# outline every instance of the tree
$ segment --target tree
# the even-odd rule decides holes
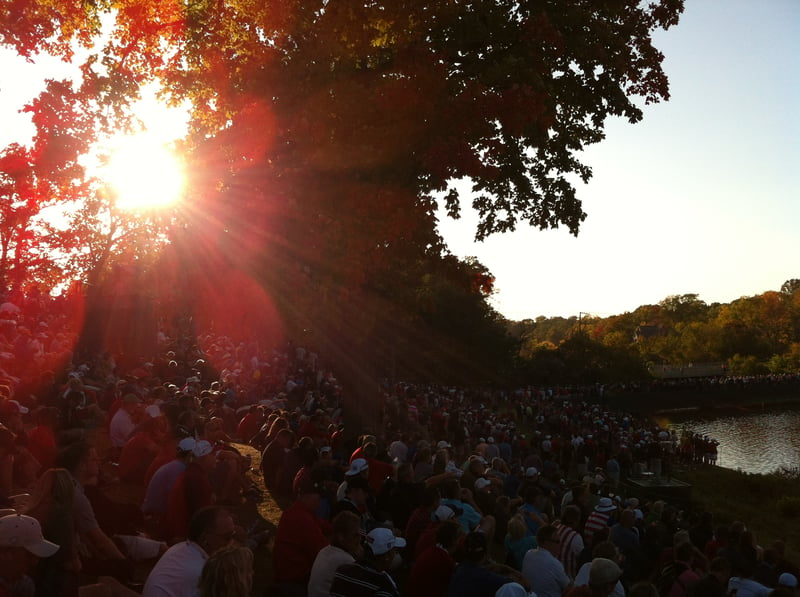
[[[194,131],[206,137],[224,130],[246,132],[257,126],[261,137],[247,141],[235,133],[228,137],[237,150],[227,153],[228,168],[241,169],[245,163],[290,179],[298,197],[297,180],[315,178],[316,184],[302,188],[303,196],[313,188],[326,199],[344,199],[325,182],[341,181],[343,176],[371,192],[357,204],[363,207],[375,194],[376,187],[403,189],[398,206],[417,213],[429,210],[435,193],[445,191],[452,180],[468,177],[478,195],[474,202],[481,216],[477,237],[512,229],[521,221],[543,229],[563,224],[576,234],[585,215],[569,178],[573,173],[585,180],[592,174],[575,156],[585,145],[601,141],[606,117],[619,115],[635,123],[643,116],[633,97],[649,102],[668,98],[668,82],[661,68],[662,55],[652,45],[651,32],[677,24],[683,1],[665,0],[647,5],[631,0],[599,4],[588,0],[566,3],[555,0],[534,3],[450,1],[422,2],[293,2],[289,0],[174,3],[154,4],[139,0],[115,6],[114,23],[100,57],[92,56],[83,69],[86,84],[93,83],[94,101],[113,103],[136,94],[140,83],[151,77],[159,78],[174,99],[190,99],[194,106]],[[76,36],[87,45],[99,32],[103,3],[74,4],[59,1],[14,9],[27,21],[0,29],[0,41],[27,56],[39,48],[67,52],[66,41]],[[452,188],[445,201],[453,216],[460,210],[458,195]]]
[[[786,295],[792,295],[796,293],[800,288],[800,279],[790,279],[783,283],[781,287],[780,292]]]
[[[571,179],[588,180],[592,171],[577,158],[582,148],[603,139],[605,118],[615,115],[637,123],[643,116],[636,99],[649,103],[668,98],[668,83],[661,66],[663,55],[652,45],[652,31],[677,24],[683,0],[593,2],[550,0],[532,2],[451,0],[342,2],[285,0],[161,3],[134,0],[116,6],[105,46],[82,67],[84,100],[122,109],[144,81],[157,78],[172,101],[190,100],[197,173],[193,197],[201,213],[187,223],[219,240],[228,262],[261,282],[299,329],[302,321],[314,321],[321,336],[334,338],[352,354],[369,354],[363,340],[380,327],[381,309],[353,312],[353,305],[383,300],[371,280],[401,253],[405,266],[447,255],[436,230],[435,210],[441,200],[454,218],[462,208],[454,180],[470,180],[480,218],[476,238],[515,229],[522,222],[541,229],[565,226],[576,235],[585,215]],[[99,33],[103,3],[54,2],[14,7],[23,23],[0,27],[0,41],[27,55],[38,48],[53,49],[80,33],[82,42]],[[341,330],[320,330],[338,311],[364,324]]]

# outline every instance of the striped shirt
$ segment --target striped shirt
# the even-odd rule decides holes
[[[560,545],[558,558],[570,579],[574,579],[578,570],[577,559],[579,555],[584,548],[584,543],[580,534],[569,526],[563,525],[558,525],[557,529]]]
[[[379,571],[362,562],[341,565],[337,570],[332,583],[330,593],[331,597],[400,597],[400,594],[393,580],[387,573]]]
[[[586,542],[590,543],[594,533],[602,530],[608,528],[608,522],[610,518],[610,513],[603,513],[593,510],[588,517],[584,527],[584,537]]]

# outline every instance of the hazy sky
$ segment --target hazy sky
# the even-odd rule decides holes
[[[800,277],[800,114],[800,0],[686,0],[686,9],[679,25],[656,36],[656,45],[665,55],[665,68],[671,83],[671,101],[646,108],[644,120],[634,126],[619,120],[608,121],[606,140],[584,152],[586,162],[594,168],[594,179],[578,190],[588,216],[577,239],[565,229],[542,232],[524,226],[514,234],[496,235],[481,244],[472,242],[476,220],[467,211],[458,223],[442,217],[441,230],[455,255],[477,257],[496,275],[495,307],[509,319],[590,313],[606,317],[657,302],[672,294],[698,293],[705,302],[725,302],[779,288],[787,279]],[[31,69],[6,51],[0,50],[0,146],[29,137],[33,129],[15,111],[39,91],[42,70],[55,77],[60,69],[53,61],[43,69]],[[174,116],[169,123],[182,124]]]
[[[578,190],[588,216],[577,239],[564,230],[540,232],[527,227],[477,244],[471,241],[474,217],[455,222],[443,219],[441,229],[453,252],[461,257],[475,255],[496,275],[495,307],[510,319],[544,316],[569,316],[584,312],[605,316],[631,311],[643,304],[654,304],[673,294],[697,293],[706,302],[725,302],[779,288],[786,279],[800,278],[800,15],[799,0],[688,0],[679,25],[656,36],[656,45],[665,55],[664,67],[671,84],[671,101],[646,108],[643,122],[633,125],[621,120],[609,121],[606,140],[585,152],[586,162],[593,167],[594,178]]]

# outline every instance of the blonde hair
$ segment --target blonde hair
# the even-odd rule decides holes
[[[203,567],[199,582],[199,593],[201,597],[248,597],[251,593],[253,573],[253,552],[244,546],[234,545],[221,548],[210,556]]]
[[[522,514],[518,512],[510,518],[507,524],[507,532],[512,541],[517,541],[523,538],[527,533],[527,525]]]
[[[74,486],[71,474],[64,468],[52,468],[45,471],[36,482],[32,492],[31,496],[24,509],[29,513],[39,508],[49,504],[57,504],[65,506],[72,507],[74,492]]]

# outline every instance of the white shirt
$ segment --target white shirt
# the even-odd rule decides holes
[[[141,597],[199,597],[199,580],[208,555],[198,544],[187,540],[176,544],[166,551],[153,568],[148,576]]]
[[[589,583],[589,577],[591,562],[583,564],[576,575],[574,582],[574,586],[587,586]],[[617,582],[609,597],[625,597],[625,591],[620,581]]]
[[[112,418],[109,429],[109,435],[112,446],[120,448],[124,446],[135,428],[135,425],[131,417],[124,408],[119,408]]]
[[[521,573],[530,584],[532,590],[539,597],[561,597],[565,589],[570,585],[571,581],[565,572],[562,563],[547,550],[543,548],[528,550],[523,559]]]
[[[338,547],[332,545],[328,545],[318,552],[313,564],[308,585],[308,597],[328,597],[333,579],[337,569],[340,565],[352,563],[355,561],[353,556],[348,552]]]

